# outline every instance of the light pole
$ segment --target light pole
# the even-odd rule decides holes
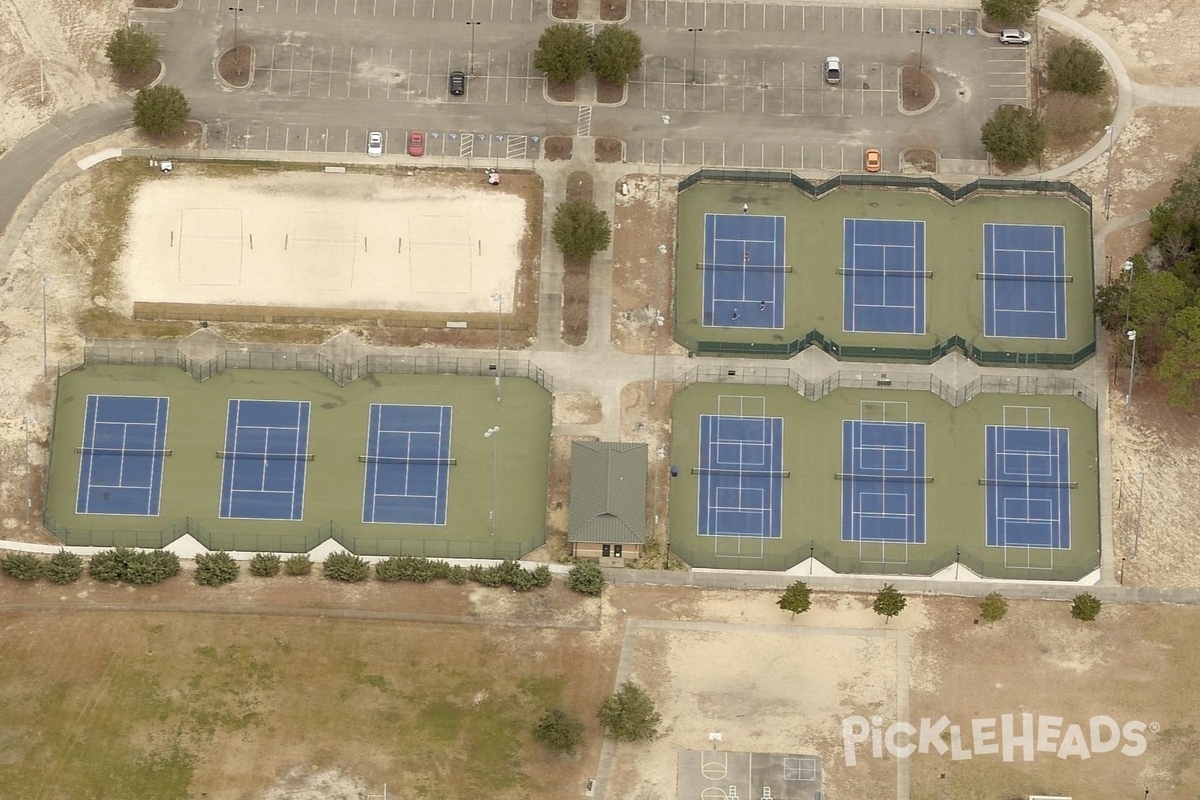
[[[698,35],[699,32],[703,32],[704,28],[689,28],[688,31],[693,33],[693,51],[692,74],[691,84],[697,84],[697,70],[696,65],[697,57]]]
[[[653,316],[652,323],[654,327],[652,366],[652,394],[650,404],[654,405],[656,400],[657,374],[657,360],[659,348],[660,329],[662,322],[660,303],[660,292],[662,259],[667,253],[667,247],[661,243],[658,247],[659,258],[656,263],[655,276],[654,305],[652,310]]]
[[[474,77],[474,69],[473,54],[475,39],[475,31],[477,26],[481,25],[481,21],[472,21],[464,23],[470,27],[471,37],[469,55],[469,75]]]
[[[929,35],[935,32],[933,28],[926,29],[914,30],[913,33],[920,36],[919,56],[918,65],[918,73],[922,72],[923,60],[923,52],[924,38]]]
[[[1106,125],[1104,131],[1108,134],[1109,142],[1107,153],[1106,177],[1104,194],[1105,208],[1105,215],[1106,221],[1110,216],[1110,203],[1111,197],[1110,186],[1112,162],[1112,152],[1113,148],[1115,131],[1113,125]]]
[[[662,177],[663,166],[665,151],[665,127],[663,134],[660,138],[660,158],[658,174],[658,179],[657,198],[661,199]],[[669,126],[671,117],[664,114],[661,119],[664,126]]]
[[[491,438],[493,443],[493,467],[492,486],[491,509],[489,516],[489,533],[494,536],[496,527],[497,495],[498,463],[498,434],[500,431],[500,426],[493,426],[485,431],[484,438]]]
[[[500,383],[502,368],[502,317],[503,295],[498,292],[491,294],[491,299],[497,303],[498,310],[497,311],[497,347],[496,370],[495,384],[496,388],[496,399],[499,403],[501,399],[501,392]]]
[[[1130,260],[1126,260],[1123,265],[1122,270],[1127,273],[1129,278],[1128,287],[1124,329],[1129,331],[1129,321],[1131,309],[1134,274],[1134,263]]]
[[[1139,488],[1138,510],[1135,527],[1132,556],[1137,557],[1140,534],[1140,529],[1142,517],[1142,503],[1144,491],[1144,487],[1145,471],[1140,471],[1135,475],[1140,479]]]
[[[1127,330],[1126,335],[1131,345],[1131,355],[1129,376],[1126,403],[1126,421],[1129,421],[1131,409],[1131,399],[1134,375],[1134,369],[1136,361],[1136,348],[1137,330]]]
[[[240,5],[230,6],[228,10],[233,11],[235,19],[233,46],[234,57],[238,75],[241,76],[241,62],[238,53],[238,21],[239,15],[243,10]]]
[[[49,275],[44,275],[41,280],[42,284],[43,327],[43,373],[44,377],[48,377],[48,326],[47,303],[47,285],[51,278]]]

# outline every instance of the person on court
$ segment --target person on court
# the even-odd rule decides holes
[[[764,300],[760,301],[760,305],[759,310],[761,311],[765,311],[766,307],[766,302],[767,301]]]
[[[739,319],[739,314],[737,309],[735,308],[732,313],[732,320],[736,321],[737,320]]]
[[[742,209],[742,214],[748,214],[749,208],[747,203],[744,203]]]

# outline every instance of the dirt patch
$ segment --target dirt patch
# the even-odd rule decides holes
[[[588,318],[590,306],[591,259],[582,260],[564,256],[562,336],[562,342],[572,346],[578,346],[586,343],[588,332]],[[567,201],[578,200],[594,202],[593,176],[583,171],[576,171],[567,176],[566,197]]]
[[[598,104],[613,105],[619,105],[625,100],[626,84],[621,82],[616,82],[600,78],[596,78],[596,100]]]
[[[543,152],[546,160],[551,161],[570,160],[572,155],[573,141],[571,138],[562,136],[552,136],[545,139],[543,145]]]
[[[142,142],[150,145],[174,150],[189,149],[200,149],[203,143],[203,133],[204,129],[201,123],[193,120],[186,123],[179,132],[167,135],[152,135],[139,131],[137,135]]]
[[[250,45],[239,44],[236,48],[232,48],[223,53],[218,60],[218,70],[222,79],[231,86],[238,88],[244,88],[250,85],[253,78],[254,50]]]
[[[153,64],[142,70],[134,72],[114,69],[112,79],[119,89],[126,92],[135,91],[150,85],[162,72],[164,68],[161,62],[156,60]]]
[[[564,20],[575,20],[578,16],[578,0],[552,0],[552,15],[555,19]]]
[[[651,381],[634,382],[623,387],[621,393],[621,441],[647,443],[650,463],[647,484],[646,503],[650,522],[648,535],[640,558],[633,566],[645,569],[684,569],[683,563],[669,554],[668,502],[670,490],[670,460],[668,456],[671,430],[670,412],[675,386],[669,375],[658,375],[657,386]]]
[[[597,138],[595,142],[594,156],[596,161],[602,163],[615,163],[623,161],[624,149],[622,140],[611,138]]]
[[[922,111],[927,108],[933,103],[936,93],[936,86],[930,75],[923,70],[918,70],[915,65],[903,65],[901,69],[901,90],[902,106],[904,110],[912,112]]]
[[[600,19],[604,21],[620,21],[624,19],[628,13],[627,8],[627,0],[601,0],[600,15]]]
[[[935,173],[937,169],[937,154],[932,150],[920,148],[913,148],[904,151],[902,158],[903,163],[906,167],[905,172],[909,171]]]
[[[546,77],[546,93],[550,100],[560,103],[574,103],[576,94],[576,81],[557,81]]]
[[[600,422],[603,416],[602,409],[599,399],[592,394],[572,393],[558,393],[553,396],[553,421],[555,425],[576,424],[596,424]]]
[[[669,321],[673,318],[675,217],[677,193],[673,182],[666,185],[660,196],[655,176],[637,174],[626,176],[620,183],[629,189],[627,196],[617,187],[613,236],[613,281],[612,344],[622,352],[644,354],[653,353],[657,333],[659,352],[681,355],[687,352],[672,341]],[[656,330],[654,310],[657,306],[663,322]],[[666,246],[666,254],[659,254],[659,245]]]

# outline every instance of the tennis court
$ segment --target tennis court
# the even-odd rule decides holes
[[[924,334],[926,327],[926,303],[925,282],[931,275],[926,270],[924,221],[846,218],[843,224],[843,331],[909,334]]]
[[[761,398],[726,397],[719,398],[717,415],[701,415],[700,424],[698,466],[692,469],[699,477],[699,536],[739,536],[777,538],[781,537],[781,513],[783,502],[783,479],[788,476],[782,467],[783,418],[765,416],[765,404]]]
[[[842,472],[838,474],[841,485],[841,533],[843,541],[866,541],[924,544],[926,535],[926,488],[931,479],[925,469],[925,423],[908,421],[908,404],[902,402],[862,401],[859,418],[842,422]]]
[[[308,450],[310,403],[306,401],[231,399],[228,404],[224,450],[217,452],[223,463],[219,517],[235,519],[303,520],[305,481],[308,463],[315,457]]]
[[[452,407],[441,405],[372,404],[370,408],[366,455],[359,458],[366,463],[362,517],[364,523],[445,525],[446,521],[449,475],[452,462],[450,458]]]
[[[86,402],[82,445],[75,450],[81,456],[76,501],[76,513],[156,516],[159,512],[165,456],[171,453],[165,449],[169,401],[167,397],[144,397],[101,395],[88,395]]]
[[[785,217],[773,216],[706,213],[704,227],[704,261],[698,265],[703,271],[703,325],[715,327],[778,329],[784,327],[784,301],[786,265],[785,254]]]
[[[1005,407],[1003,425],[987,425],[986,430],[986,473],[980,484],[987,486],[986,526],[988,547],[1070,549],[1071,490],[1077,486],[1070,479],[1069,447],[1070,429],[1051,426],[1051,410],[1047,408],[1023,407]]]
[[[983,226],[984,248],[983,272],[979,276],[984,283],[984,336],[1041,339],[1065,339],[1067,335],[1066,284],[1071,280],[1066,274],[1065,230],[1062,226],[998,224],[988,223]]]

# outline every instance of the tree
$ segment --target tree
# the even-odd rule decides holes
[[[789,585],[776,604],[784,611],[791,611],[793,620],[797,613],[803,613],[809,610],[811,603],[811,590],[805,582],[797,581]]]
[[[1036,13],[1041,0],[981,0],[981,8],[986,16],[993,21],[1004,24],[1021,24],[1033,17]]]
[[[1157,362],[1162,353],[1168,328],[1177,314],[1192,304],[1195,294],[1180,278],[1170,272],[1148,271],[1143,278],[1140,274],[1135,278],[1129,310],[1129,328],[1137,331],[1138,358],[1148,364]]]
[[[603,28],[593,41],[591,51],[591,60],[592,68],[600,78],[622,84],[627,82],[630,75],[640,68],[644,56],[641,37],[634,31],[615,25],[608,25]]]
[[[981,131],[981,141],[993,158],[1002,163],[1020,165],[1039,157],[1045,145],[1046,131],[1044,123],[1031,111],[1020,107],[1002,106],[984,124]]]
[[[194,575],[196,583],[206,586],[219,586],[232,582],[237,579],[240,573],[240,565],[225,551],[197,555],[195,561],[196,567]]]
[[[539,719],[532,731],[534,739],[556,754],[563,755],[573,755],[581,744],[585,727],[583,721],[576,716],[559,708],[551,708]]]
[[[893,617],[899,615],[906,605],[907,599],[891,584],[886,584],[877,594],[872,606],[875,613],[885,617],[885,625]]]
[[[366,561],[360,557],[348,552],[336,552],[330,554],[322,564],[322,575],[329,579],[350,582],[361,582],[367,580],[370,574],[370,568]]]
[[[1200,391],[1200,306],[1189,306],[1178,313],[1171,321],[1165,335],[1165,351],[1153,371],[1156,378],[1165,384],[1167,391],[1166,402],[1171,406],[1194,410]]]
[[[1085,95],[1096,95],[1103,91],[1108,83],[1108,74],[1103,57],[1091,44],[1078,39],[1072,39],[1054,50],[1048,62],[1049,85],[1050,89]]]
[[[1071,610],[1071,616],[1077,620],[1086,621],[1092,621],[1096,619],[1100,612],[1102,604],[1100,600],[1090,593],[1082,593],[1074,597]]]
[[[597,564],[590,562],[582,562],[575,565],[568,573],[567,584],[569,588],[577,592],[592,595],[600,595],[606,582],[603,572]]]
[[[653,702],[646,692],[631,681],[625,681],[617,691],[602,703],[597,714],[601,724],[605,728],[607,736],[617,741],[628,742],[653,739],[657,736],[661,717]]]
[[[589,66],[592,41],[584,25],[569,23],[558,23],[544,30],[539,39],[538,47],[534,54],[533,65],[553,81],[576,81],[585,74]]]
[[[553,236],[560,249],[568,257],[583,260],[591,258],[594,254],[607,248],[611,240],[611,224],[606,214],[588,201],[579,199],[565,202],[558,207],[553,225]]]
[[[75,582],[81,577],[83,570],[83,561],[79,556],[61,549],[47,561],[45,572],[47,577],[52,583],[61,585]]]
[[[173,86],[160,85],[140,89],[134,101],[134,124],[146,133],[153,135],[173,135],[182,130],[188,119],[190,112],[190,105],[181,91]]]
[[[148,32],[140,24],[120,28],[113,33],[106,46],[105,55],[114,69],[127,73],[139,73],[149,68],[159,56],[159,43],[157,38]]]
[[[284,569],[287,575],[292,576],[304,576],[310,574],[312,570],[313,563],[307,554],[297,554],[288,558],[284,563]]]
[[[990,623],[994,623],[1000,620],[1007,614],[1008,608],[1008,602],[999,592],[993,591],[984,597],[980,604],[980,616],[986,621]]]

